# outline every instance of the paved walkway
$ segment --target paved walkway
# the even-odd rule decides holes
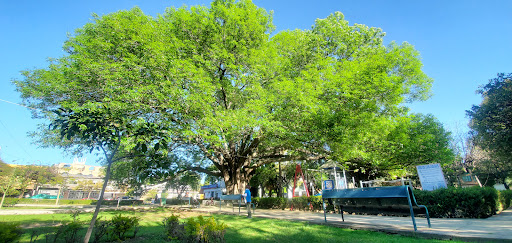
[[[512,208],[499,214],[486,219],[445,219],[431,218],[431,222],[432,228],[428,228],[427,219],[416,217],[418,231],[414,232],[411,217],[398,217],[363,215],[344,215],[345,221],[343,223],[339,214],[327,214],[327,223],[325,223],[323,213],[283,210],[256,209],[253,217],[269,218],[304,221],[316,224],[325,224],[343,228],[360,229],[393,233],[397,233],[403,235],[413,235],[427,238],[446,239],[450,239],[466,241],[477,241],[484,242],[489,241],[508,242],[512,242]],[[238,207],[234,210],[230,207],[223,207],[221,212],[218,207],[201,207],[201,208],[191,210],[213,213],[232,214],[238,214]],[[240,216],[245,216],[247,211],[242,208]]]

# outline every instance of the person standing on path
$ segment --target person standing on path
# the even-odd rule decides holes
[[[252,218],[251,211],[251,198],[250,185],[247,185],[245,191],[244,195],[246,200],[247,211],[248,215],[247,218]]]

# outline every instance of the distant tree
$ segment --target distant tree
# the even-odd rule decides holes
[[[90,199],[90,196],[93,191],[96,191],[101,190],[101,184],[97,183],[95,183],[91,180],[80,180],[76,183],[78,184],[75,189],[77,190],[81,190],[87,192],[87,198]]]
[[[495,78],[488,81],[490,82],[477,91],[483,96],[483,102],[479,105],[474,105],[471,109],[466,112],[471,120],[470,125],[475,143],[484,150],[488,152],[490,159],[485,163],[489,168],[493,168],[492,172],[487,170],[494,175],[498,182],[503,183],[508,188],[506,181],[512,170],[512,78],[512,74],[505,74],[501,73]]]
[[[10,195],[16,192],[16,188],[19,186],[20,180],[20,175],[17,168],[13,168],[7,165],[7,164],[0,160],[0,193],[2,193],[2,198],[0,202],[0,209],[2,208],[6,195]]]
[[[177,175],[174,177],[167,178],[167,181],[166,188],[171,188],[176,190],[178,195],[178,199],[182,197],[184,192],[188,189],[197,190],[199,186],[200,180],[200,176],[197,172],[193,171],[187,171]]]
[[[455,154],[451,146],[451,133],[444,128],[442,124],[432,115],[415,114],[410,117],[400,120],[395,128],[387,137],[388,143],[384,149],[387,160],[385,163],[380,165],[382,169],[390,173],[399,173],[395,175],[405,176],[408,172],[415,174],[416,170],[414,166],[433,163],[440,163],[442,166],[451,164],[455,159]]]
[[[43,184],[50,184],[54,181],[58,180],[60,176],[55,169],[49,166],[26,165],[19,168],[18,172],[20,175],[20,179],[18,189],[20,193],[18,197],[22,199],[29,186],[32,186],[34,191],[39,186]]]
[[[256,169],[256,171],[254,175],[251,179],[249,183],[254,188],[263,188],[263,197],[266,192],[268,192],[268,197],[272,197],[272,193],[277,193],[279,188],[279,176],[278,169],[275,163],[267,164],[260,167]]]

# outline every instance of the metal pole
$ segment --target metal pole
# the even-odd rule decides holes
[[[344,186],[345,188],[343,189],[348,189],[347,181],[346,176],[345,169],[343,169],[344,182]]]
[[[338,182],[337,177],[336,168],[334,165],[333,169],[334,177],[335,185],[334,189],[339,189],[338,186]]]

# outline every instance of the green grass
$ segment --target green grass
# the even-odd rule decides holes
[[[244,217],[225,215],[214,215],[214,218],[228,226],[225,236],[226,242],[238,242],[242,243],[251,242],[296,242],[300,243],[327,242],[443,242],[438,240],[429,240],[369,231],[345,229],[327,226],[310,224],[305,222],[301,222],[271,219],[257,218],[248,219]],[[120,212],[124,215],[136,216],[140,218],[141,227],[136,238],[126,241],[129,242],[146,243],[163,242],[166,237],[161,223],[164,217],[165,217],[177,212],[171,210],[159,209],[144,212],[128,211],[109,211],[100,213],[101,219],[109,219]],[[30,235],[34,230],[41,234],[36,242],[46,242],[44,235],[55,231],[55,226],[60,222],[69,222],[73,219],[70,214],[53,214],[49,215],[5,215],[0,217],[0,221],[9,222],[16,222],[21,224],[25,232],[20,242],[30,242]],[[84,222],[84,229],[79,233],[85,236],[85,230],[93,214],[80,214],[80,220]]]

